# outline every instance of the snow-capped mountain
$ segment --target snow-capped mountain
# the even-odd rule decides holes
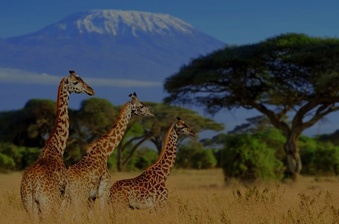
[[[5,39],[0,45],[0,67],[8,67],[53,74],[58,74],[69,68],[73,68],[90,74],[99,77],[134,78],[163,81],[165,77],[175,72],[184,64],[193,58],[223,47],[224,43],[193,28],[190,24],[169,15],[135,11],[109,10],[92,10],[74,14],[56,23],[35,32],[22,36]]]
[[[135,11],[109,10],[93,10],[89,11],[76,13],[37,31],[22,36],[0,39],[0,106],[0,110],[20,108],[29,100],[33,98],[48,98],[55,99],[59,77],[66,75],[69,70],[74,70],[93,86],[96,92],[95,96],[114,100],[115,104],[125,102],[130,91],[137,91],[142,99],[149,101],[158,102],[162,100],[164,96],[162,84],[165,78],[178,71],[182,65],[186,64],[192,59],[223,47],[224,43],[210,36],[195,29],[189,24],[179,19],[169,15]],[[87,96],[73,96],[76,100],[71,100],[71,106]]]
[[[181,20],[166,14],[156,14],[144,12],[134,11],[110,10],[93,10],[87,13],[80,14],[76,17],[72,16],[53,26],[59,31],[76,30],[81,34],[88,33],[106,34],[116,36],[121,35],[125,33],[129,33],[136,37],[142,33],[149,33],[161,35],[174,35],[180,33],[192,34],[193,28],[191,25]]]

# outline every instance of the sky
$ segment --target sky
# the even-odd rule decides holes
[[[46,1],[30,0],[0,0],[0,38],[14,37],[34,32],[57,22],[74,13],[96,9],[134,10],[147,12],[168,14],[178,18],[190,24],[195,28],[230,45],[239,45],[255,43],[283,33],[296,32],[318,37],[334,37],[339,38],[339,0],[331,0],[319,1],[313,0],[212,0],[93,0],[50,0]],[[334,125],[338,115],[334,114],[312,128],[310,135],[339,129],[339,125]],[[126,84],[125,80],[96,80],[91,81],[97,85],[117,83],[122,87]],[[14,70],[8,71],[3,68],[0,72],[0,82],[10,75],[15,78],[12,73],[26,75],[22,71],[18,72]],[[240,123],[247,116],[246,112],[238,121],[239,113],[228,113],[232,122]],[[39,74],[38,78],[47,84],[51,82],[56,83],[57,78],[45,73],[43,80]],[[135,86],[150,86],[159,85],[159,83],[141,83],[136,80]],[[38,74],[28,74],[34,78]]]
[[[77,12],[95,9],[114,9],[143,11],[168,14],[174,16],[187,22],[197,29],[218,39],[228,44],[234,44],[239,45],[258,42],[283,33],[291,32],[304,33],[311,36],[326,37],[339,37],[339,0],[333,0],[319,1],[313,0],[256,0],[214,0],[210,1],[206,0],[98,0],[51,0],[47,1],[29,0],[0,0],[0,38],[12,37],[22,35],[36,31],[46,26],[57,22],[65,17]]]

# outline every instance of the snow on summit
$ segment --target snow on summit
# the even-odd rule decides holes
[[[174,73],[179,67],[188,62],[193,58],[224,47],[224,43],[206,34],[195,29],[189,24],[171,15],[156,13],[122,10],[108,10],[91,10],[72,14],[57,22],[42,28],[37,31],[21,36],[4,39],[0,56],[0,67],[6,67],[51,74],[58,74],[62,72],[64,67],[72,67],[79,71],[85,71],[89,74],[100,74],[99,78],[110,78],[114,72],[114,79],[140,80],[141,77],[147,80],[162,82],[166,75]]]
[[[62,30],[66,30],[68,25],[72,26],[75,25],[77,30],[81,33],[86,33],[111,34],[115,36],[124,32],[131,32],[133,36],[138,36],[138,32],[145,32],[163,35],[172,33],[173,32],[179,32],[189,34],[191,34],[193,27],[189,24],[179,19],[166,14],[161,14],[145,12],[135,11],[111,10],[90,10],[77,17],[73,18],[72,22],[69,17],[55,25]]]

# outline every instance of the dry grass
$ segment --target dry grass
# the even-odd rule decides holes
[[[209,170],[207,171],[173,171],[168,181],[168,185],[170,193],[167,206],[160,210],[129,210],[122,212],[107,213],[96,208],[90,219],[84,217],[76,223],[169,223],[195,223],[199,224],[206,223],[214,224],[219,223],[261,223],[265,224],[284,223],[305,223],[309,224],[316,223],[339,223],[339,178],[301,178],[298,183],[280,184],[261,184],[246,187],[239,184],[224,185],[221,170]],[[0,223],[12,224],[23,223],[31,223],[21,204],[19,193],[19,185],[22,173],[0,174]],[[112,181],[137,175],[139,173],[112,173]],[[63,224],[74,223],[70,215],[64,215],[59,222]],[[48,223],[57,223],[57,220],[48,220]]]

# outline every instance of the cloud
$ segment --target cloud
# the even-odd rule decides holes
[[[6,83],[23,84],[31,84],[50,85],[54,85],[60,81],[61,77],[57,76],[50,75],[45,73],[37,73],[25,71],[18,69],[4,68],[0,68],[0,82]],[[162,86],[162,82],[142,81],[136,80],[114,79],[98,78],[82,77],[89,85],[105,87],[149,87]]]
[[[94,78],[84,78],[88,84],[95,86],[110,87],[147,87],[162,86],[162,83],[160,82],[143,81],[135,80],[114,79]]]

